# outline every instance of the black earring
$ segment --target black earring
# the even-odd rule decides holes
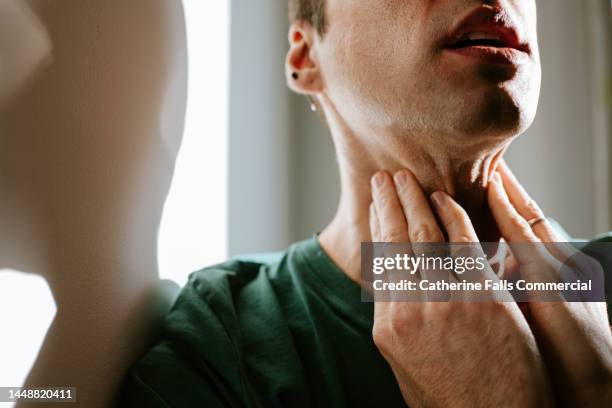
[[[295,80],[297,80],[299,76],[298,77],[298,73],[294,72],[292,74],[292,78]]]

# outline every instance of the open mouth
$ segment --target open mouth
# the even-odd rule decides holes
[[[455,49],[480,46],[484,47],[507,48],[508,46],[507,42],[499,36],[493,34],[489,34],[482,32],[473,32],[464,35],[458,40],[456,42],[449,45],[449,48]]]
[[[474,29],[474,31],[466,31],[456,36],[446,44],[446,48],[453,49],[459,49],[473,47],[510,48],[523,52],[528,52],[528,48],[519,42],[517,35],[510,29],[499,26],[489,26]]]
[[[517,27],[507,12],[498,8],[480,7],[464,18],[451,30],[444,43],[444,48],[457,54],[478,59],[485,62],[508,64],[515,64],[530,53],[529,46],[520,40]]]

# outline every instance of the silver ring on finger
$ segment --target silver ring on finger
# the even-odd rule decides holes
[[[538,218],[534,218],[528,221],[528,225],[532,228],[537,225],[547,220],[547,218],[545,217],[536,217]]]

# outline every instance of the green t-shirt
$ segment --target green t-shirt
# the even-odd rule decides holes
[[[130,371],[121,394],[121,406],[136,407],[400,407],[405,406],[392,371],[373,343],[371,333],[373,322],[373,304],[361,302],[361,288],[343,273],[322,250],[316,238],[295,244],[275,260],[261,261],[234,260],[193,273],[167,317],[161,338]],[[612,263],[608,254],[597,257],[608,271]],[[608,235],[603,241],[612,240]]]
[[[405,406],[392,371],[372,341],[373,303],[362,303],[360,287],[343,273],[322,250],[316,238],[292,245],[280,259],[270,262],[234,260],[193,273],[169,314],[160,341],[131,369],[121,396],[121,406],[140,407],[391,407]]]

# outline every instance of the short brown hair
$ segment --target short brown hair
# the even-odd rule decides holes
[[[289,0],[289,18],[291,23],[301,20],[305,21],[313,25],[321,35],[325,30],[324,5],[324,0]]]

